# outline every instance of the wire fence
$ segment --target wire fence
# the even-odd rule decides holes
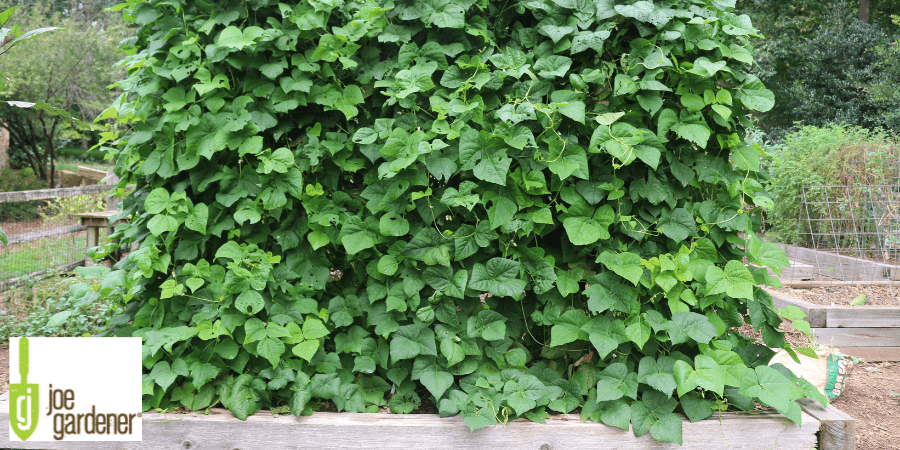
[[[802,191],[802,206],[800,216],[800,240],[807,243],[812,252],[805,252],[802,261],[795,261],[792,277],[820,283],[826,296],[861,301],[898,302],[896,294],[900,294],[900,184],[860,185],[837,185],[803,186]]]
[[[859,185],[855,186],[804,186],[802,192],[803,208],[801,212],[801,223],[805,223],[805,229],[801,230],[801,238],[810,241],[815,248],[829,249],[837,253],[877,260],[881,262],[900,262],[900,185]]]
[[[8,236],[8,245],[0,247],[0,292],[26,283],[35,278],[57,272],[66,272],[83,263],[87,240],[87,229],[74,214],[106,209],[105,198],[109,186],[93,185],[85,187],[0,193],[0,226]],[[107,231],[104,227],[100,232],[102,246]]]

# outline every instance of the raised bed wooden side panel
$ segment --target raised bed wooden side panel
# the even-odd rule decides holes
[[[808,413],[820,422],[819,443],[818,449],[822,450],[854,450],[856,441],[856,424],[855,419],[831,405],[824,407],[809,398],[798,401],[804,412]]]
[[[793,261],[800,266],[812,266],[804,268],[804,274],[809,272],[813,275],[842,280],[900,280],[900,266],[890,265],[858,258],[817,250],[777,243],[785,252],[789,260]],[[792,272],[788,271],[783,274],[789,276]],[[782,277],[782,281],[790,278]]]
[[[797,299],[777,295],[773,295],[773,303],[776,308],[784,308],[789,305],[795,306],[801,309],[808,316],[804,319],[810,323],[810,326],[815,328],[826,327],[827,314],[826,307],[807,302]]]
[[[872,362],[883,361],[900,361],[900,346],[896,347],[845,347],[847,346],[839,348],[841,352],[846,354],[851,355],[864,361]]]
[[[827,327],[832,328],[858,328],[862,327],[869,328],[900,328],[900,307],[872,306],[857,306],[843,307],[829,307],[827,311]]]
[[[590,422],[584,424],[577,415],[554,416],[545,425],[519,419],[508,424],[470,432],[460,417],[440,418],[435,415],[405,415],[337,413],[316,413],[308,417],[281,416],[259,413],[242,422],[229,413],[197,414],[168,414],[144,413],[143,442],[8,442],[8,402],[0,401],[0,445],[10,448],[73,449],[235,449],[245,450],[302,449],[430,449],[494,450],[513,449],[551,450],[571,449],[596,450],[619,449],[811,449],[817,446],[820,423],[810,415],[802,413],[802,427],[777,414],[747,415],[727,413],[718,418],[683,425],[684,446],[655,442],[649,434],[636,439],[632,432]]]
[[[773,303],[778,309],[790,305],[796,306],[806,313],[817,342],[821,344],[836,347],[843,353],[868,361],[900,361],[900,307],[882,306],[822,306],[789,297],[773,295]]]
[[[858,328],[812,328],[812,332],[816,337],[816,342],[820,344],[832,346],[840,348],[845,347],[896,347],[900,346],[900,328],[882,328],[860,327]]]

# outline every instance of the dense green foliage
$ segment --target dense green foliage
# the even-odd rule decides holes
[[[748,36],[756,34],[749,17],[732,14],[733,1],[635,1],[535,0],[492,2],[484,0],[302,1],[293,6],[266,0],[220,5],[197,0],[132,1],[123,10],[140,28],[125,61],[124,95],[103,115],[134,127],[121,135],[108,134],[122,184],[137,183],[121,214],[133,219],[118,235],[141,245],[92,289],[80,287],[83,298],[112,297],[124,311],[112,320],[115,335],[144,337],[144,408],[204,408],[219,402],[243,419],[261,408],[289,408],[293,414],[309,414],[324,400],[344,411],[412,411],[426,398],[445,415],[460,414],[472,430],[521,416],[535,420],[581,407],[583,417],[670,442],[682,442],[678,408],[691,420],[707,418],[718,408],[752,409],[755,398],[799,422],[797,399],[817,391],[782,367],[766,367],[771,350],[730,329],[749,321],[771,348],[787,347],[779,328],[783,315],[804,329],[799,310],[777,312],[760,284],[773,283],[764,265],[779,271],[788,261],[775,245],[761,242],[753,233],[761,205],[772,205],[757,178],[762,153],[744,142],[747,110],[770,110],[774,96],[747,70],[753,62]]]
[[[897,184],[900,177],[900,143],[895,136],[846,125],[829,125],[822,127],[804,126],[794,133],[787,135],[782,143],[770,150],[776,161],[769,166],[771,177],[766,187],[771,193],[776,206],[766,220],[772,225],[766,236],[780,242],[809,244],[809,232],[850,232],[854,235],[865,230],[854,229],[863,224],[849,220],[855,215],[859,220],[866,217],[867,211],[859,209],[855,211],[833,205],[819,204],[807,205],[803,203],[803,186],[807,187],[806,200],[810,202],[843,201],[849,204],[855,201],[866,203],[872,199],[868,186]],[[831,218],[835,221],[820,222],[812,221],[816,225],[828,228],[810,230],[807,216],[814,219]],[[817,186],[846,186],[846,189],[809,188]],[[835,247],[834,241],[827,244]],[[858,242],[851,245],[862,245]]]
[[[72,147],[64,147],[59,149],[57,153],[59,157],[72,157],[80,160],[95,161],[104,161],[105,153],[99,149],[92,149],[86,150],[82,148]]]
[[[36,8],[38,14],[49,20],[62,16],[81,22],[93,22],[98,26],[105,27],[111,24],[121,22],[116,15],[109,14],[105,10],[119,3],[115,0],[5,0],[0,2],[0,8],[20,7],[27,8]]]
[[[858,1],[835,0],[778,2],[769,0],[747,0],[739,3],[739,7],[750,14],[767,39],[757,39],[756,54],[759,67],[754,72],[773,90],[778,101],[770,113],[758,114],[759,125],[778,141],[797,123],[819,126],[834,123],[846,123],[871,129],[878,128],[900,129],[900,97],[896,93],[900,89],[899,50],[890,44],[897,27],[890,22],[895,0],[873,2],[871,24],[857,20]]]
[[[767,118],[773,126],[788,127],[797,121],[807,124],[820,126],[830,123],[846,123],[872,129],[879,126],[900,130],[900,124],[894,116],[900,105],[896,98],[887,97],[883,93],[894,91],[900,84],[900,78],[894,77],[892,73],[877,66],[884,62],[883,52],[888,42],[882,28],[851,19],[841,27],[823,26],[818,28],[816,34],[805,43],[790,63],[777,68],[778,72],[770,84],[778,86],[780,106]]]

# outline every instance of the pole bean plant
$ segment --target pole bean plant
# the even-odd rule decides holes
[[[329,406],[339,411],[408,413],[429,401],[444,415],[461,415],[472,430],[523,417],[536,421],[580,408],[582,418],[681,444],[683,417],[695,422],[726,408],[752,410],[758,401],[800,422],[799,398],[824,396],[781,366],[766,366],[773,349],[790,348],[778,328],[785,318],[801,329],[809,329],[799,310],[777,310],[761,286],[778,283],[768,273],[788,265],[783,252],[755,235],[760,210],[773,204],[758,182],[762,151],[744,141],[748,110],[767,111],[775,98],[752,74],[751,19],[733,14],[734,0],[327,0],[277,1],[133,0],[118,7],[140,28],[126,43],[128,77],[117,84],[125,92],[102,117],[116,118],[122,129],[103,138],[116,158],[120,185],[137,184],[120,213],[132,221],[118,236],[141,245],[111,271],[90,269],[98,284],[77,289],[80,296],[115,298],[122,311],[111,323],[115,335],[144,337],[144,408],[204,408],[221,403],[241,419],[263,408],[305,415]],[[766,347],[734,330],[747,322],[760,332]]]

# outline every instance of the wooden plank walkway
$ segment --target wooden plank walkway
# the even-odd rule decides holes
[[[101,193],[105,193],[115,186],[101,185],[91,185],[82,187],[21,191],[0,193],[0,203],[20,202],[38,200],[46,200],[64,197]]]

